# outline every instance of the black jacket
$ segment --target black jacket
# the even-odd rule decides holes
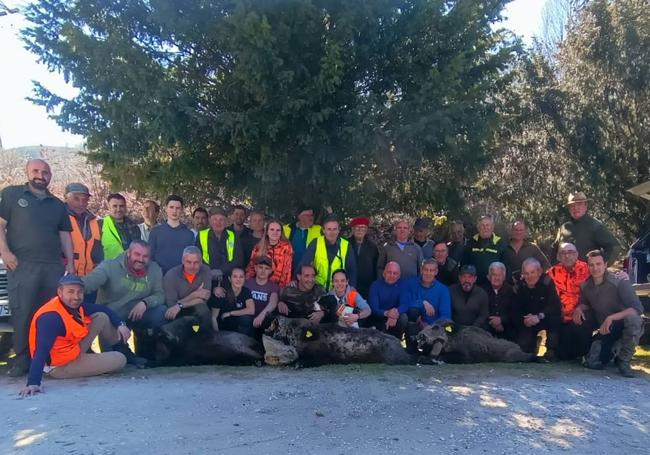
[[[457,261],[450,257],[448,257],[444,265],[438,265],[438,273],[436,279],[448,287],[454,284],[458,283],[459,265]]]
[[[505,281],[501,288],[496,293],[490,284],[484,285],[483,288],[486,292],[488,296],[489,316],[500,316],[505,332],[509,332],[512,328],[512,313],[514,304],[515,296],[513,288]]]
[[[556,291],[553,281],[544,273],[533,288],[529,288],[524,282],[519,282],[515,288],[515,301],[513,315],[513,324],[519,329],[525,328],[523,321],[523,317],[528,314],[538,315],[540,313],[544,313],[543,326],[551,328],[558,328],[561,323],[561,303]]]
[[[357,276],[356,289],[365,299],[369,299],[369,287],[377,278],[377,265],[379,253],[377,245],[366,237],[360,245],[355,242],[354,237],[350,237],[348,240],[356,261],[356,266]]]

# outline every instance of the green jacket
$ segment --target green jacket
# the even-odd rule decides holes
[[[104,261],[91,272],[83,278],[86,293],[98,291],[97,304],[105,304],[120,316],[123,320],[127,320],[130,311],[141,300],[145,302],[149,309],[164,303],[165,297],[162,281],[163,277],[160,267],[154,262],[149,263],[146,275],[139,277],[132,276],[127,272],[126,263],[126,253],[122,253],[117,258]]]
[[[565,223],[559,229],[554,246],[556,252],[560,243],[567,242],[572,243],[576,246],[580,259],[586,261],[586,255],[589,251],[603,248],[606,261],[611,265],[618,257],[621,250],[621,246],[619,242],[602,223],[589,215],[590,214],[586,214],[577,220],[572,220]]]

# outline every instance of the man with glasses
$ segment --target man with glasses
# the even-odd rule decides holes
[[[562,323],[559,329],[559,343],[557,355],[561,359],[574,359],[586,354],[589,349],[591,337],[591,324],[576,325],[573,321],[573,314],[578,304],[580,295],[580,287],[589,277],[589,271],[587,263],[578,258],[578,251],[575,245],[571,243],[562,243],[559,247],[557,257],[558,263],[548,270],[548,275],[554,283],[562,306]]]
[[[459,278],[459,266],[458,262],[449,256],[449,250],[447,244],[444,242],[438,242],[433,248],[433,257],[438,264],[438,271],[437,280],[446,286],[450,286],[458,282]]]

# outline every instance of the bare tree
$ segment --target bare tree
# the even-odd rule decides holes
[[[542,12],[542,23],[540,33],[536,41],[542,52],[549,60],[553,61],[558,48],[565,39],[568,31],[575,22],[576,17],[579,13],[591,0],[546,0]]]

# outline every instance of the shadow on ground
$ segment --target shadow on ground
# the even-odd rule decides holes
[[[573,364],[562,363],[549,365],[457,365],[396,367],[379,365],[332,366],[301,370],[264,367],[206,367],[127,370],[120,375],[67,381],[46,381],[46,394],[20,401],[16,394],[23,382],[0,378],[0,404],[7,436],[0,444],[0,453],[98,453],[198,453],[220,450],[230,453],[399,453],[519,453],[523,452],[624,453],[644,451],[649,444],[648,425],[650,418],[650,376],[642,371],[636,379],[621,379],[614,369],[596,373]]]

